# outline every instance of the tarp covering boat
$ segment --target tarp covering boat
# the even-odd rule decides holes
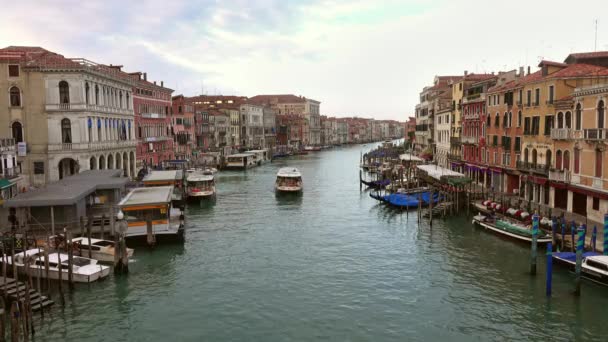
[[[524,236],[532,237],[532,230],[522,226],[516,225],[506,221],[500,220],[496,220],[495,226],[499,228],[512,233]],[[547,236],[544,232],[539,230],[538,238]]]
[[[406,194],[396,193],[383,196],[371,196],[374,198],[387,203],[393,206],[403,208],[414,208],[418,207],[420,199],[422,201],[421,206],[428,206],[430,203],[430,192],[424,192],[416,194]],[[437,203],[442,198],[439,193],[435,193],[432,198],[433,203]]]

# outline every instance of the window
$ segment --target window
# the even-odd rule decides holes
[[[86,104],[89,104],[89,96],[90,90],[88,82],[85,82],[85,100]]]
[[[599,211],[599,204],[600,202],[598,197],[593,197],[593,210]]]
[[[509,120],[508,113],[506,112],[504,113],[503,122],[503,128],[505,128],[509,127]]]
[[[15,86],[14,86],[10,88],[10,103],[11,107],[20,107],[21,105],[21,93],[19,88]]]
[[[569,170],[570,168],[570,161],[569,163],[570,154],[567,150],[563,152],[563,169],[565,170]],[[575,158],[576,156],[576,149],[575,151]],[[576,167],[576,160],[575,162],[575,169]]]
[[[582,116],[581,103],[577,104],[575,111],[576,120],[575,125],[576,123],[576,130],[581,130],[582,124]]]
[[[526,117],[524,121],[524,135],[530,135],[531,133],[530,117]]]
[[[60,104],[68,104],[70,103],[69,92],[69,85],[66,81],[62,81],[60,82],[59,83],[59,96]]]
[[[512,112],[509,112],[508,127],[512,127]]]
[[[71,123],[69,119],[65,118],[61,121],[62,142],[63,143],[72,143],[71,134]]]
[[[560,129],[564,127],[563,124],[563,113],[561,112],[559,112],[557,116],[557,128],[561,128]]]
[[[486,126],[489,127],[491,126],[491,117],[492,116],[488,115],[487,118]]]
[[[499,127],[500,125],[500,115],[498,112],[495,117],[495,127]]]
[[[15,140],[15,143],[23,142],[23,133],[22,126],[20,122],[17,121],[13,123],[11,127],[12,129],[12,135]]]
[[[562,154],[561,150],[557,150],[556,155],[556,168],[557,170],[561,170],[562,166]]]
[[[515,137],[515,141],[514,150],[517,152],[519,152],[521,147],[521,137]]]
[[[580,172],[580,150],[575,148],[574,151],[574,173],[577,174]],[[564,168],[567,169],[568,169],[566,162],[566,156],[567,150],[564,154]]]
[[[534,135],[538,135],[540,130],[539,131],[540,125],[540,116],[534,116],[532,119],[532,134]]]
[[[554,126],[554,118],[552,115],[549,115],[545,116],[545,124],[544,135],[549,136],[551,132],[551,130]]]
[[[8,65],[8,67],[9,77],[19,77],[19,65]]]
[[[519,91],[519,104],[520,106],[523,102],[523,91],[521,88]]]
[[[595,177],[602,177],[603,155],[602,151],[598,150],[596,150],[595,153]]]
[[[554,86],[552,85],[550,86],[549,87],[549,98],[548,102],[549,104],[553,104],[554,100]]]
[[[597,128],[604,128],[604,113],[605,115],[604,101],[599,101],[597,108],[597,124],[598,122]]]
[[[96,84],[95,86],[95,104],[98,105],[99,103],[99,88]]]
[[[123,106],[123,95],[121,90],[119,93],[119,108],[122,108]]]
[[[520,111],[518,111],[517,123],[517,127],[521,127],[522,123],[522,112]]]
[[[528,106],[528,108],[531,104],[531,90],[528,90],[527,93],[526,106]]]
[[[535,100],[534,105],[537,106],[539,105],[540,99],[540,89],[538,88],[536,89],[535,90]]]
[[[34,161],[33,164],[34,174],[39,175],[44,174],[45,172],[44,166],[44,162],[42,161]]]

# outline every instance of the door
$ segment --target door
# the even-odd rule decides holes
[[[586,210],[587,206],[587,196],[582,194],[577,193],[573,193],[573,212],[580,215],[586,216],[587,214]]]

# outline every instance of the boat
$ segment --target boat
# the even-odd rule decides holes
[[[80,256],[72,256],[72,278],[74,282],[87,283],[96,281],[109,275],[110,267],[99,264],[96,260]],[[22,253],[15,254],[14,259],[15,264],[19,273],[26,274],[25,257],[30,258],[31,262],[29,265],[29,274],[36,276],[40,275],[41,278],[47,278],[47,274],[45,268],[45,259],[43,253],[39,248],[26,250]],[[52,252],[48,256],[49,271],[48,276],[49,279],[59,280],[60,273],[62,280],[68,280],[68,254]],[[6,255],[6,259],[7,265],[13,265],[13,261],[10,255]],[[61,262],[61,274],[58,266]]]
[[[254,155],[254,163],[258,166],[259,166],[269,161],[270,161],[270,156],[268,150],[264,149],[259,149],[261,150],[253,150],[245,151],[245,153]]]
[[[375,181],[368,181],[361,179],[361,183],[365,185],[370,188],[375,189],[383,189],[390,184],[390,179],[379,180]]]
[[[604,255],[595,255],[593,256],[589,256],[583,259],[581,272],[584,277],[595,282],[602,283],[600,284],[608,285],[608,256]]]
[[[185,196],[183,188],[184,180],[184,174],[182,170],[154,170],[144,177],[142,181],[145,187],[173,186],[172,200],[176,206],[183,205],[183,200]]]
[[[151,220],[152,228],[151,234],[156,241],[163,240],[171,241],[175,240],[179,241],[183,241],[184,237],[184,215],[182,210],[173,208],[172,202],[173,186],[163,186],[161,187],[146,187],[133,189],[117,204],[124,214],[124,217],[128,224],[128,228],[125,237],[129,240],[142,240],[146,241],[148,236],[147,220]]]
[[[303,189],[303,185],[300,171],[297,168],[287,167],[279,170],[277,174],[277,178],[275,184],[276,190],[279,192],[301,192]]]
[[[228,169],[238,169],[242,170],[257,166],[255,159],[255,155],[250,153],[238,153],[240,154],[235,154],[227,156],[225,166]]]
[[[215,183],[215,179],[212,171],[204,171],[202,172],[193,172],[188,175],[186,181],[186,190],[188,199],[195,199],[210,198],[215,196],[216,192]]]
[[[317,151],[321,151],[321,147],[317,146],[305,146],[304,149],[306,151],[312,151],[316,152]]]
[[[553,252],[552,255],[553,260],[557,263],[567,267],[572,270],[574,270],[576,263],[576,252]],[[596,252],[589,251],[587,252],[583,252],[582,256],[584,258],[588,257],[602,255]]]
[[[91,254],[91,258],[97,260],[101,262],[107,262],[109,263],[114,262],[115,254],[115,243],[114,241],[91,238],[90,240],[85,237],[78,237],[72,239],[72,243],[76,245],[81,256],[88,256],[89,246],[90,244]],[[130,248],[127,248],[127,254],[130,259],[135,251]]]
[[[532,242],[532,231],[529,227],[499,219],[492,219],[491,217],[479,214],[473,217],[472,223],[482,227],[500,235],[502,235],[519,241]],[[542,244],[552,242],[552,238],[542,231],[540,229],[537,238],[537,243]]]

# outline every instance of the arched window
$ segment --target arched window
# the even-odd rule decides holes
[[[500,125],[500,114],[498,113],[496,113],[495,120],[495,127],[499,127]]]
[[[71,132],[71,123],[69,119],[65,118],[61,120],[61,124],[62,143],[72,143]]]
[[[503,128],[508,128],[509,126],[509,122],[508,113],[506,112],[504,113],[503,122]]]
[[[561,112],[559,112],[557,116],[558,126],[559,129],[564,128],[563,121],[564,123],[563,118],[563,113]]]
[[[527,148],[525,148],[524,151],[524,162],[527,163],[529,162],[529,152]]]
[[[95,156],[94,156],[90,158],[90,170],[95,170],[97,165],[97,160]]]
[[[88,106],[89,103],[89,100],[90,90],[88,82],[85,82],[85,102]]]
[[[130,109],[130,96],[128,92],[126,94],[126,108],[129,109]]]
[[[487,117],[487,121],[486,126],[489,127],[491,126],[491,117],[489,114]]]
[[[554,167],[558,170],[561,170],[562,168],[562,154],[561,150],[557,150],[556,155],[556,167]]]
[[[581,105],[582,104],[578,103],[575,110],[576,123],[575,124],[576,130],[581,130],[582,124],[582,114]]]
[[[545,165],[548,167],[551,167],[552,163],[552,152],[551,150],[547,150],[546,153],[546,161]]]
[[[101,119],[98,118],[97,121],[97,139],[98,141],[102,141],[102,124]]]
[[[605,115],[604,101],[602,100],[598,102],[597,111],[597,121],[598,125],[597,128],[604,128],[604,113]]]
[[[595,153],[595,177],[599,177],[598,178],[602,177],[603,165],[603,152],[600,150],[596,150]]]
[[[11,87],[9,92],[10,94],[10,106],[13,107],[20,107],[21,105],[21,93],[19,88],[15,86],[14,86],[12,87]]]
[[[69,104],[70,102],[69,90],[69,86],[68,82],[64,81],[60,81],[62,82],[59,82],[59,96],[60,104]]]
[[[21,123],[17,121],[16,121],[12,124],[11,129],[12,127],[12,135],[15,141],[15,143],[23,142],[23,131]]]
[[[574,173],[577,174],[580,172],[580,150],[576,148],[574,150]]]
[[[99,105],[99,89],[98,85],[95,85],[95,104],[98,105]]]
[[[569,151],[565,150],[563,154],[563,169],[565,170],[569,170],[570,168],[570,163],[569,161],[570,155]]]
[[[509,114],[508,127],[512,127],[512,112],[509,112]]]
[[[119,96],[119,107],[121,108],[123,107],[122,103],[123,97],[122,91],[120,91]]]
[[[571,116],[571,112],[569,111],[568,110],[565,114],[565,128],[572,128],[572,124],[571,120],[572,120]]]
[[[532,163],[535,167],[537,164],[537,151],[538,150],[534,149],[532,151],[532,157],[531,155],[532,161]]]

